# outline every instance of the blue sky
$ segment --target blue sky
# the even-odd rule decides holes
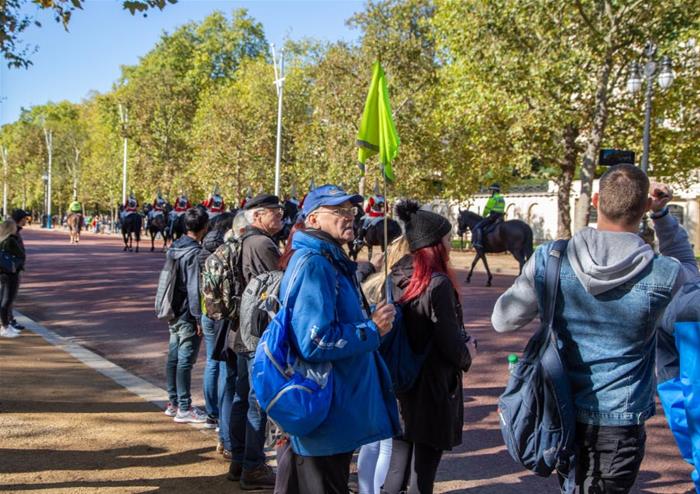
[[[363,10],[364,1],[360,0],[269,0],[242,1],[220,0],[180,0],[177,4],[168,6],[162,11],[150,11],[147,17],[133,16],[122,10],[118,0],[86,0],[84,10],[75,12],[68,33],[46,12],[39,12],[33,7],[27,8],[28,13],[38,12],[35,17],[44,25],[40,28],[29,28],[22,37],[29,44],[38,45],[38,52],[31,57],[34,64],[28,69],[8,69],[4,63],[0,68],[0,125],[17,120],[22,107],[64,100],[79,102],[92,90],[107,92],[119,75],[121,65],[133,65],[154,46],[163,31],[171,32],[178,26],[192,20],[201,20],[213,11],[220,10],[227,14],[240,7],[247,8],[250,15],[263,24],[268,41],[279,45],[287,38],[296,39],[308,37],[331,41],[356,39],[360,33],[347,27],[344,22],[355,12]]]

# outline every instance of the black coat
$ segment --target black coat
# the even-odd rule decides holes
[[[469,369],[471,358],[466,344],[467,335],[463,327],[462,310],[457,293],[446,275],[434,275],[423,295],[402,305],[409,343],[415,352],[429,351],[415,384],[411,390],[398,396],[405,432],[405,439],[414,443],[425,444],[441,450],[449,450],[461,443],[464,411],[462,383],[463,372]],[[394,296],[397,301],[409,283],[413,270],[411,256],[405,256],[392,269],[391,275],[394,288]]]

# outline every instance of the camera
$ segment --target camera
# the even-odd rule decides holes
[[[612,149],[601,149],[599,153],[599,166],[609,167],[621,164],[630,164],[634,165],[635,161],[635,154],[633,151]]]

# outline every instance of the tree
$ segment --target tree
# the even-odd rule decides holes
[[[41,27],[41,23],[29,15],[23,12],[30,5],[34,5],[39,9],[52,11],[56,22],[61,23],[67,31],[73,14],[77,10],[82,10],[85,0],[4,0],[0,14],[0,50],[10,68],[28,68],[32,63],[29,57],[36,51],[36,47],[26,45],[21,38],[22,33],[31,26]],[[156,8],[162,10],[168,3],[173,4],[178,0],[122,0],[122,8],[133,14],[142,13],[145,17],[147,9]]]

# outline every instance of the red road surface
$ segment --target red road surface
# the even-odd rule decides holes
[[[164,389],[168,333],[166,324],[156,319],[152,308],[158,274],[165,256],[159,252],[124,253],[120,240],[114,237],[84,234],[80,246],[69,245],[67,232],[26,229],[23,233],[28,250],[27,270],[23,278],[17,308],[47,327],[75,341]],[[495,275],[493,288],[483,288],[485,277],[478,272],[470,284],[460,288],[465,318],[470,330],[479,340],[479,356],[465,379],[465,422],[462,446],[445,455],[438,474],[437,492],[488,494],[533,493],[557,493],[556,480],[538,478],[520,469],[505,452],[498,426],[496,401],[507,379],[507,354],[522,351],[530,331],[507,335],[496,334],[490,327],[489,317],[496,299],[512,282],[513,276]],[[690,467],[682,461],[659,407],[657,416],[647,424],[647,454],[634,493],[659,493],[678,494],[694,492],[689,481]],[[201,378],[204,359],[202,350],[193,379],[194,398],[201,401]],[[464,272],[460,270],[457,278],[464,280]]]

